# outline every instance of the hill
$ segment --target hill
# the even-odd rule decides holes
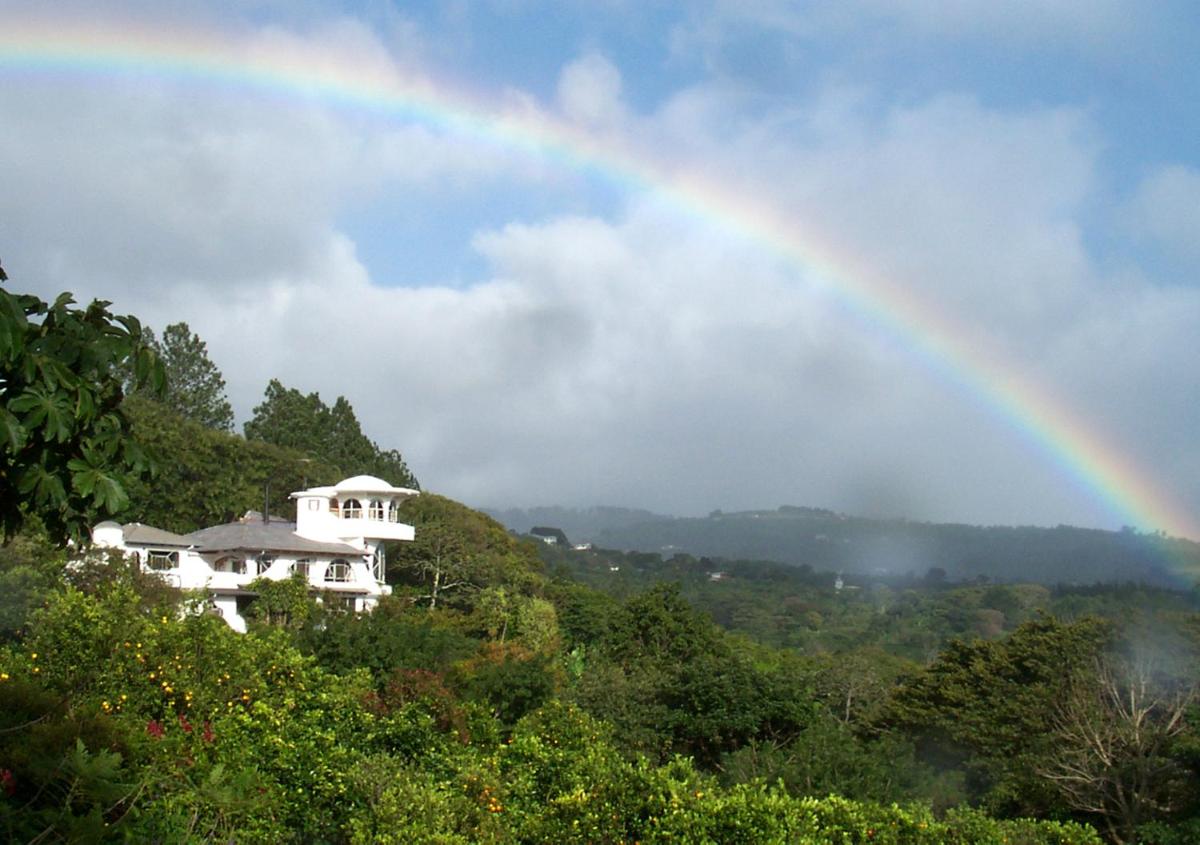
[[[777,509],[725,513],[717,510],[705,517],[679,518],[620,508],[499,510],[488,512],[512,530],[524,532],[533,524],[561,527],[574,542],[591,542],[607,548],[741,560],[764,560],[837,572],[899,576],[940,570],[955,581],[984,577],[999,581],[1028,581],[1045,584],[1131,581],[1160,586],[1189,586],[1200,579],[1200,543],[1132,530],[1108,531],[1060,525],[1052,528],[1025,526],[980,526],[863,518],[815,508],[784,506]]]

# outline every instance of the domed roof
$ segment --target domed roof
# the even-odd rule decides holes
[[[377,493],[390,495],[411,494],[417,492],[406,488],[394,487],[381,479],[367,475],[358,475],[336,483],[335,488],[338,494],[357,493]]]

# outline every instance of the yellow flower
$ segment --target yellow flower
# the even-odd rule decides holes
[[[35,661],[38,657],[38,655],[35,651],[34,653],[31,653],[31,659],[35,659]]]
[[[9,679],[9,674],[5,672],[0,672],[0,681],[5,681]]]

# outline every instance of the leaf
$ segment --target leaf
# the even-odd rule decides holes
[[[18,452],[25,441],[26,436],[24,428],[16,418],[4,408],[0,408],[0,443],[12,453]]]

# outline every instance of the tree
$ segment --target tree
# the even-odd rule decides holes
[[[183,416],[204,426],[222,431],[233,431],[233,412],[225,394],[225,382],[219,370],[208,356],[206,343],[197,335],[192,333],[186,321],[166,326],[160,344],[148,328],[144,330],[148,342],[157,352],[165,368],[167,385],[164,403]]]
[[[391,571],[401,574],[406,571],[429,590],[420,599],[429,601],[431,608],[436,608],[449,591],[470,592],[492,585],[506,585],[527,593],[541,588],[543,579],[540,573],[541,564],[532,545],[520,543],[510,536],[500,524],[483,514],[445,497],[427,492],[405,500],[400,507],[401,518],[415,527],[415,541],[400,544],[390,559],[394,565]]]
[[[976,793],[995,808],[1017,813],[1044,813],[1057,804],[1057,795],[1047,780],[1037,774],[1053,742],[1044,728],[1067,691],[1071,674],[1091,665],[1112,637],[1110,625],[1090,617],[1066,624],[1044,616],[1020,626],[1006,639],[999,641],[952,641],[931,665],[899,687],[880,718],[881,725],[907,728],[919,741],[919,745],[942,761],[964,759]]]
[[[1056,786],[1069,809],[1098,817],[1115,842],[1134,842],[1140,823],[1173,815],[1196,798],[1191,771],[1170,753],[1172,742],[1189,729],[1185,716],[1197,696],[1197,679],[1170,677],[1147,652],[1127,656],[1106,655],[1097,659],[1092,671],[1075,675],[1070,692],[1059,704],[1053,720],[1054,747],[1038,771]]]
[[[419,485],[399,453],[394,450],[382,450],[364,434],[351,405],[344,397],[339,396],[331,409],[321,400],[318,392],[305,395],[293,388],[286,388],[277,379],[272,379],[265,390],[264,401],[254,409],[254,416],[244,427],[246,438],[300,450],[339,469],[344,477],[360,474],[375,475],[395,485],[415,488]]]
[[[304,453],[205,427],[182,416],[162,404],[139,395],[127,398],[121,408],[130,421],[132,436],[155,461],[157,472],[153,483],[135,482],[130,485],[128,518],[181,534],[239,517],[249,509],[260,510],[264,507],[264,492],[269,493],[271,513],[291,518],[294,501],[289,499],[290,492],[306,488],[312,478],[337,479],[337,468],[307,457]]]
[[[89,528],[99,516],[119,513],[128,503],[126,488],[130,479],[147,472],[150,466],[139,446],[129,437],[128,422],[121,409],[123,373],[131,372],[138,387],[161,393],[166,377],[157,353],[142,341],[142,328],[136,317],[111,314],[106,301],[94,301],[85,309],[74,308],[71,293],[62,293],[53,303],[0,289],[0,533],[10,534],[19,528],[29,512],[37,514],[54,540],[86,540]]]

